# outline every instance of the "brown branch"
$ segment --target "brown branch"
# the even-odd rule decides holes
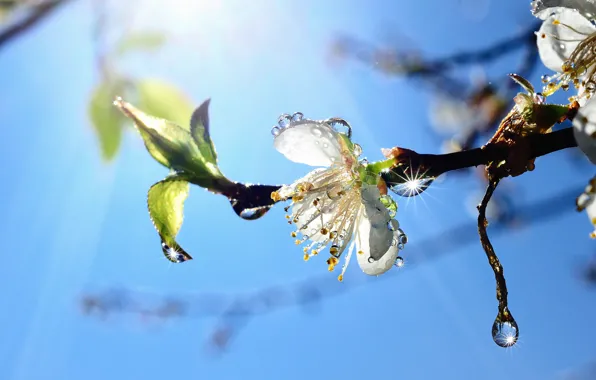
[[[6,44],[30,29],[51,14],[59,6],[68,2],[70,0],[49,0],[30,7],[31,9],[28,15],[21,20],[8,27],[0,32],[0,49],[6,45]]]
[[[482,165],[487,165],[492,162],[499,162],[507,159],[511,152],[511,147],[503,143],[491,143],[482,147],[465,151],[439,155],[429,154],[419,154],[411,150],[400,148],[393,148],[393,150],[398,149],[397,155],[406,155],[409,162],[410,167],[430,177],[436,177],[447,172]],[[529,158],[532,159],[561,150],[577,146],[573,133],[573,128],[566,128],[552,133],[531,135],[520,139],[518,144],[523,145],[529,149]]]

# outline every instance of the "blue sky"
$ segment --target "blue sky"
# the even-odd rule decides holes
[[[182,297],[203,292],[219,292],[232,295],[327,274],[323,258],[303,263],[301,250],[295,247],[280,207],[254,223],[237,219],[225,199],[192,187],[179,240],[196,260],[173,266],[162,257],[158,238],[147,215],[145,199],[148,188],[168,171],[152,160],[131,128],[114,163],[103,163],[86,112],[90,92],[97,80],[91,35],[92,13],[89,3],[80,0],[62,8],[47,21],[0,52],[0,115],[4,137],[0,142],[0,168],[3,179],[1,203],[5,261],[1,268],[0,379],[21,380],[56,379],[236,379],[369,378],[430,379],[555,379],[560,373],[587,363],[596,356],[594,292],[581,283],[576,270],[594,253],[587,216],[572,211],[552,220],[509,231],[493,239],[508,281],[511,309],[521,328],[520,345],[508,351],[494,345],[489,331],[496,314],[494,278],[478,241],[445,253],[404,251],[404,257],[432,255],[383,278],[369,279],[353,264],[343,283],[352,291],[325,300],[316,314],[293,307],[252,319],[234,340],[228,352],[217,359],[205,354],[205,342],[217,323],[217,318],[171,320],[164,324],[145,326],[133,315],[117,315],[105,323],[81,314],[77,301],[85,291],[115,286]],[[141,9],[132,8],[137,26],[150,25],[174,34],[173,42],[161,53],[127,60],[126,68],[140,77],[161,77],[184,89],[197,104],[209,97],[212,134],[224,173],[234,180],[274,184],[290,182],[310,169],[288,161],[273,148],[270,129],[281,113],[299,111],[316,120],[339,115],[353,124],[353,136],[370,160],[381,158],[379,148],[397,145],[434,154],[441,150],[429,131],[428,94],[415,84],[383,76],[355,63],[332,67],[325,61],[329,43],[336,32],[347,32],[370,41],[381,40],[396,31],[403,32],[432,57],[479,47],[507,36],[533,22],[526,1],[483,2],[476,12],[469,1],[389,2],[254,1],[249,6],[239,0],[199,2],[192,7],[181,0],[166,9],[140,0]],[[422,200],[400,201],[398,217],[412,244],[474,217],[466,211],[469,194],[482,188],[473,178],[453,176],[431,188]],[[571,186],[581,187],[594,174],[589,166],[577,166],[564,151],[537,160],[535,171],[505,182],[517,191],[516,205],[548,198]],[[521,57],[515,55],[492,66],[494,73],[508,73]],[[329,274],[326,286],[338,290],[336,275]],[[540,72],[531,79],[538,85]]]

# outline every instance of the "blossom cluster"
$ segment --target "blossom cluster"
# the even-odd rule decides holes
[[[543,21],[540,30],[536,33],[538,50],[541,59],[545,66],[555,72],[552,76],[543,76],[543,94],[548,96],[560,89],[566,91],[573,87],[577,92],[569,98],[570,102],[577,102],[580,106],[578,112],[573,121],[574,135],[579,147],[585,155],[592,163],[596,164],[596,28],[596,5],[594,0],[534,0],[532,4],[532,13]],[[594,204],[594,186],[595,177],[590,182],[585,191],[577,199],[578,211],[586,210],[592,224],[596,227],[596,204]],[[594,231],[591,236],[596,238]]]

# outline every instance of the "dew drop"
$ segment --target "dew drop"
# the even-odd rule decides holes
[[[291,116],[291,120],[294,122],[300,121],[302,120],[304,116],[303,113],[299,112],[296,112]]]
[[[164,256],[170,261],[174,263],[180,263],[186,261],[187,261],[187,259],[184,254],[182,250],[178,250],[174,247],[170,247],[169,245],[162,241],[161,245]]]
[[[399,268],[403,267],[405,263],[404,259],[400,256],[397,256],[395,261],[394,265]]]
[[[278,136],[280,134],[281,130],[278,126],[274,126],[271,130],[271,134],[274,136]]]
[[[356,156],[360,156],[362,153],[362,147],[358,144],[354,144],[353,153]]]
[[[374,263],[375,261],[376,260],[372,257],[369,257],[368,259],[368,263]]]
[[[408,240],[407,235],[402,233],[403,234],[400,234],[398,238],[399,242],[400,243],[404,245],[407,244]]]
[[[283,129],[284,128],[288,127],[290,123],[292,118],[290,115],[286,114],[282,114],[278,119],[278,126]]]
[[[399,250],[403,250],[405,247],[405,245],[404,244],[400,242],[400,243],[397,244],[397,246]]]
[[[541,93],[535,93],[533,99],[534,103],[541,104],[545,103],[546,101],[546,97]]]
[[[351,135],[352,129],[350,125],[346,120],[339,118],[332,118],[325,120],[325,122],[338,132],[343,133],[349,138],[351,138]]]
[[[399,223],[397,220],[393,219],[392,219],[388,222],[387,226],[390,231],[396,231],[399,227]]]
[[[311,129],[311,133],[316,137],[320,137],[322,136],[322,132],[320,127],[318,126],[316,126]]]
[[[410,180],[404,183],[399,183],[390,185],[390,190],[400,196],[405,197],[411,197],[416,196],[420,194],[426,190],[433,182],[434,178],[430,177],[426,178],[422,178],[418,179]]]
[[[498,316],[493,325],[492,329],[492,333],[493,339],[498,346],[506,348],[512,346],[516,344],[519,337],[519,330],[517,324],[514,320],[502,322]]]
[[[324,143],[323,146],[323,148],[327,149],[329,146],[329,144],[328,143]]]
[[[541,78],[542,83],[547,84],[550,79],[550,77],[546,75],[542,75]]]
[[[269,211],[270,207],[270,206],[266,207],[246,208],[241,210],[237,213],[240,218],[247,220],[254,220],[259,218]]]

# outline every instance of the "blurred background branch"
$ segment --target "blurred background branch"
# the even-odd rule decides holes
[[[224,350],[230,342],[252,318],[286,308],[299,306],[310,312],[315,307],[322,307],[322,302],[327,298],[342,295],[358,287],[391,278],[399,275],[400,270],[394,270],[381,277],[353,276],[341,283],[327,274],[306,279],[294,284],[280,284],[242,294],[206,293],[185,296],[175,295],[162,295],[157,292],[120,288],[87,293],[81,297],[80,306],[85,315],[98,316],[105,320],[109,315],[127,313],[162,321],[174,318],[217,318],[217,323],[208,340],[208,345],[218,350]],[[541,224],[574,210],[573,199],[582,191],[584,185],[570,187],[551,197],[514,208],[499,210],[491,221],[491,235],[494,237],[505,234],[513,228],[528,228],[533,224]],[[409,257],[406,266],[422,264],[453,252],[469,244],[477,243],[478,239],[475,220],[471,220],[410,244],[406,249]],[[596,270],[592,267],[581,274],[587,279]]]
[[[48,17],[60,6],[67,3],[72,0],[49,0],[45,1],[11,0],[0,0],[0,11],[5,14],[12,12],[22,11],[24,15],[17,15],[17,20],[11,22],[6,26],[0,29],[0,50],[15,39]]]

